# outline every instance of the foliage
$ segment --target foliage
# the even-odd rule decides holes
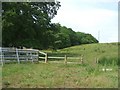
[[[22,47],[42,49],[58,49],[72,46],[76,45],[92,43],[98,43],[98,42],[91,34],[87,34],[79,32],[76,32],[71,29],[64,26],[62,26],[58,23],[51,23],[51,19],[53,19],[57,13],[57,12],[61,5],[60,6],[60,2],[20,2],[16,2],[12,3],[8,2],[3,2],[3,4],[2,6],[4,11],[2,15],[3,32],[2,33],[3,38],[2,45],[6,47]]]
[[[97,42],[99,41],[90,34],[86,34],[81,32],[76,32],[74,31],[70,28],[68,28],[64,26],[62,26],[58,23],[56,24],[58,27],[58,33],[55,34],[55,39],[56,37],[55,42],[55,46],[53,47],[58,48],[59,48],[59,49],[68,47],[82,44],[99,43]]]
[[[25,2],[16,2],[12,3],[8,2],[3,2],[3,4],[2,6],[4,11],[2,15],[3,22],[3,43],[2,41],[3,46],[16,46],[14,47],[22,46],[38,48],[46,48],[46,44],[50,45],[52,40],[52,34],[56,33],[55,32],[55,29],[54,24],[51,23],[51,19],[57,14],[57,10],[58,10],[60,6],[60,2]],[[35,42],[36,46],[32,45],[33,42],[34,44]],[[47,41],[50,43],[45,43],[45,41]],[[28,43],[26,42],[24,41],[28,41]]]
[[[94,43],[98,43],[98,40],[94,38],[91,34],[86,34],[81,32],[77,32],[77,36],[78,38],[79,44],[87,44]]]

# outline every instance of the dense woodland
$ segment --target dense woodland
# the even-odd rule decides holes
[[[3,12],[2,15],[2,43],[3,47],[25,47],[29,48],[46,49],[56,49],[63,48],[71,46],[83,44],[98,43],[98,40],[95,38],[90,34],[88,34],[80,32],[76,32],[72,30],[72,29],[65,26],[62,26],[58,23],[51,23],[51,19],[53,19],[57,13],[57,12],[61,6],[60,3],[61,2],[11,2],[13,3],[7,2],[3,2],[2,5]]]

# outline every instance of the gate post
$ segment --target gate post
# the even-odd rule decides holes
[[[65,54],[65,58],[64,61],[65,59],[64,63],[67,64],[67,56]]]
[[[81,64],[83,64],[83,55],[81,55]]]
[[[20,64],[19,58],[18,49],[16,47],[16,53],[18,64]]]
[[[47,63],[48,56],[46,52],[45,59],[45,63]]]

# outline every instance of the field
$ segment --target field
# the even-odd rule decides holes
[[[72,57],[80,57],[82,54],[84,63],[82,64],[73,64],[55,63],[51,63],[51,61],[64,62],[64,60],[60,60],[52,59],[48,60],[48,63],[42,63],[41,59],[40,61],[41,62],[32,64],[33,63],[11,64],[5,64],[2,69],[2,83],[3,87],[20,88],[27,88],[25,87],[32,88],[86,88],[84,87],[91,88],[117,88],[118,86],[118,44],[116,43],[108,43],[104,44],[91,44],[76,46],[71,47],[55,51],[51,50],[45,50],[43,51],[48,53],[48,56],[62,56],[66,55]],[[67,61],[69,62],[80,62],[80,60],[74,59],[70,60]],[[95,63],[95,58],[98,58],[99,62],[97,63]],[[106,70],[104,69],[110,69],[108,70],[104,71]]]

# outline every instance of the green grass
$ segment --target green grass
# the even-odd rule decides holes
[[[73,57],[79,57],[82,55],[84,55],[84,64],[68,64],[66,65],[62,63],[56,64],[58,63],[50,63],[49,64],[50,60],[46,64],[44,63],[32,64],[32,63],[12,64],[5,64],[2,69],[2,80],[3,87],[14,88],[59,88],[117,88],[118,86],[118,68],[117,63],[118,51],[118,47],[116,43],[111,43],[113,44],[91,44],[76,46],[71,47],[55,51],[45,50],[43,51],[46,52],[47,52],[49,56],[63,56],[65,55]],[[103,68],[108,68],[113,70],[111,71],[102,71]],[[97,65],[95,62],[95,58],[99,58],[99,62]],[[67,61],[79,62],[79,60],[69,60]]]
[[[75,46],[63,49],[57,50],[58,51],[43,50],[43,51],[48,53],[48,56],[63,56],[67,55],[69,57],[79,57],[80,59],[81,55],[83,55],[83,59],[85,63],[88,63],[94,65],[95,63],[95,58],[99,58],[97,59],[101,60],[105,58],[108,59],[115,59],[115,63],[117,62],[118,56],[118,43],[102,43],[98,44],[90,44]],[[71,61],[75,62],[73,61],[77,62],[75,61],[79,62],[80,60],[75,59],[73,60],[69,60],[67,61]]]
[[[61,64],[44,64],[39,63],[41,64],[6,64],[3,68],[3,87],[14,87],[21,88],[19,87],[34,88],[44,88],[48,87],[49,88],[53,87],[55,88],[62,87],[60,88],[69,87],[77,87],[82,88],[87,87],[91,88],[90,87],[94,88],[97,87],[101,87],[105,88],[110,87],[117,87],[118,83],[117,78],[118,78],[117,71],[117,67],[115,67],[114,66],[113,71],[105,72],[101,71],[102,67],[96,68],[89,65],[79,65],[71,64],[67,65]]]

